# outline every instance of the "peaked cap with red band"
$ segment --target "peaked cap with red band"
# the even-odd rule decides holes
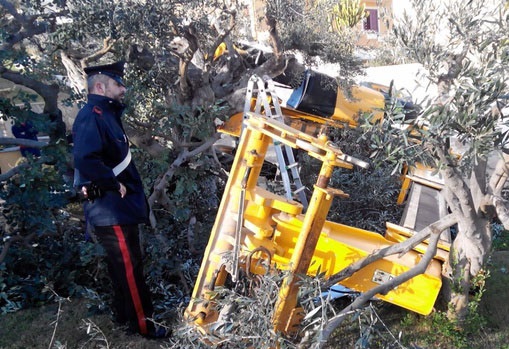
[[[98,74],[102,74],[107,76],[113,79],[123,86],[126,86],[122,79],[123,78],[125,61],[120,61],[112,64],[97,66],[83,68],[88,77]]]

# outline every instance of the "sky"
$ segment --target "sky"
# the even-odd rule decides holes
[[[408,0],[393,0],[393,11],[395,16],[399,16],[403,14],[404,10],[410,8],[410,1]]]

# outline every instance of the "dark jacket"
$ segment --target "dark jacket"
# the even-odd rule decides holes
[[[12,126],[11,130],[13,134],[16,138],[28,139],[33,140],[38,140],[37,136],[38,132],[36,128],[32,125],[31,121],[21,122],[22,123],[17,122]],[[20,148],[21,154],[26,157],[30,153],[38,158],[41,154],[40,149],[28,147],[21,145]]]
[[[88,103],[80,110],[73,125],[74,155],[74,164],[80,175],[82,180],[89,181],[98,186],[105,194],[100,198],[84,203],[85,214],[89,223],[95,226],[104,226],[146,223],[148,219],[148,208],[141,179],[133,161],[116,178],[112,170],[117,165],[125,158],[129,149],[129,145],[121,121],[124,105],[107,97],[91,94],[88,97]],[[120,186],[119,181],[127,188],[127,195],[122,199],[119,192]]]

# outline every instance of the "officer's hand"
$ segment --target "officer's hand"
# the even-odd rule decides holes
[[[81,192],[84,198],[88,198],[88,195],[86,186],[82,186],[81,188]]]
[[[122,183],[118,183],[120,184],[119,194],[120,193],[122,199],[126,194],[126,188]]]

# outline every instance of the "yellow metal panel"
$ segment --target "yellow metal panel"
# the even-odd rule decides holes
[[[285,123],[299,130],[312,136],[316,136],[323,131],[320,126],[327,127],[342,128],[345,123],[353,127],[358,126],[358,118],[361,113],[373,113],[372,122],[383,118],[385,103],[385,99],[382,93],[372,89],[362,86],[353,86],[351,90],[352,92],[352,98],[347,97],[340,88],[338,90],[334,113],[331,117],[323,117],[311,114],[291,108],[281,107],[282,115],[285,120]],[[218,130],[223,133],[238,137],[240,135],[244,118],[244,113],[240,112],[231,116]],[[251,103],[251,110],[255,104]],[[297,120],[301,120],[300,125]]]
[[[0,152],[0,169],[1,173],[5,173],[11,169],[16,166],[16,164],[22,156],[19,147],[15,147],[11,148],[8,148],[1,151]]]
[[[333,275],[353,263],[377,250],[395,244],[379,234],[340,224],[326,221],[317,245],[308,274],[313,275],[319,272],[325,273],[326,277]],[[430,314],[441,286],[441,263],[434,259],[424,274],[417,276],[384,295],[376,296],[389,302],[424,315]],[[390,256],[365,267],[340,283],[356,291],[365,292],[379,285],[384,277],[388,278],[399,275],[415,266],[421,259],[421,254],[415,251],[411,251],[401,257]],[[274,262],[280,266],[288,265],[290,257],[294,254],[293,247],[302,226],[302,221],[295,217],[280,215],[273,218],[277,223],[275,241],[277,248],[286,252],[282,255],[274,257]]]
[[[241,132],[242,128],[243,116],[244,112],[240,112],[233,115],[222,125],[218,127],[218,131],[235,137],[240,137]]]
[[[382,93],[363,86],[352,86],[352,98],[348,98],[340,88],[338,88],[336,104],[334,113],[331,118],[334,120],[345,122],[352,126],[356,126],[358,123],[358,115],[364,113],[373,113],[372,122],[383,118],[385,103],[385,99]]]
[[[204,255],[192,296],[192,300],[186,310],[187,317],[194,319],[199,324],[209,324],[217,320],[218,314],[213,302],[213,291],[216,285],[223,285],[227,276],[227,271],[222,257],[225,253],[233,250],[236,239],[237,233],[243,234],[244,230],[237,232],[237,220],[244,214],[240,212],[241,205],[241,186],[247,173],[246,193],[255,188],[268,146],[272,140],[261,133],[248,128],[244,130],[230,174],[216,218]]]

